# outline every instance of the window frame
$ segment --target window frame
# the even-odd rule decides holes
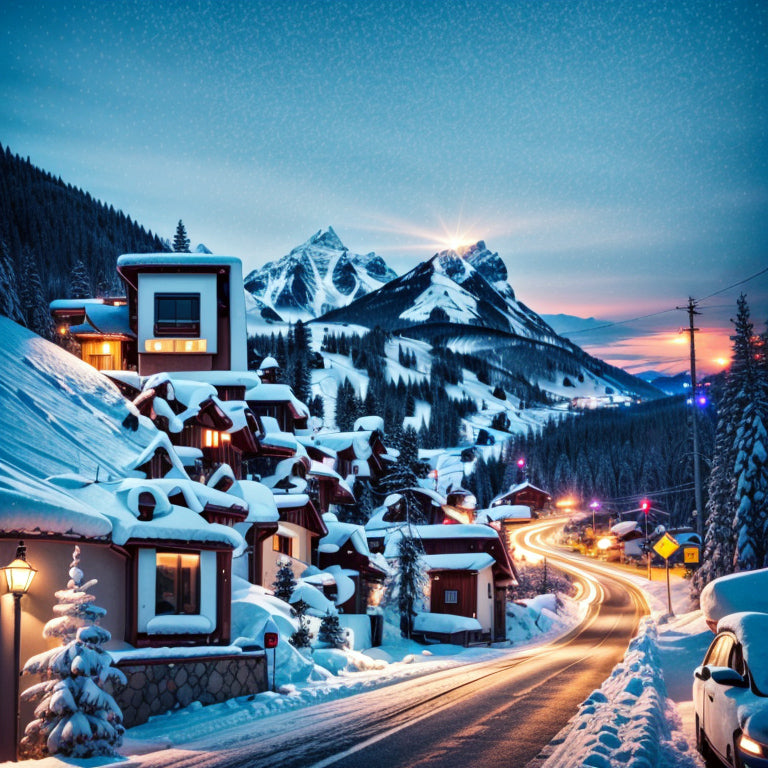
[[[155,292],[154,297],[154,321],[153,328],[155,337],[166,337],[199,338],[201,325],[201,292]],[[178,304],[176,306],[173,319],[167,318],[160,319],[160,303],[171,300],[178,302],[191,301],[190,317],[179,319]]]

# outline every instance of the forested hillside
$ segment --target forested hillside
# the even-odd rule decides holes
[[[115,269],[116,258],[122,253],[167,251],[168,245],[120,211],[95,199],[89,194],[42,170],[0,144],[0,311],[11,316],[15,296],[22,317],[13,317],[42,335],[49,335],[47,303],[54,298],[94,296],[122,292]]]
[[[684,397],[672,397],[628,408],[598,410],[545,426],[539,434],[513,440],[510,449],[510,459],[524,455],[531,480],[555,495],[572,495],[587,503],[592,499],[599,500],[604,507],[625,510],[636,507],[640,497],[647,497],[659,508],[670,513],[670,523],[674,525],[695,524],[689,513],[695,508],[690,420],[696,407],[701,444],[703,483],[705,488],[713,449],[716,414],[712,404],[702,409],[688,404]],[[716,385],[712,394],[716,396],[719,389]]]

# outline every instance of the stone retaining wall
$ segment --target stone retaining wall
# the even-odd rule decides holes
[[[178,707],[184,707],[197,700],[205,705],[216,703],[235,697],[259,693],[268,689],[266,655],[262,652],[223,656],[207,656],[136,660],[124,661],[117,665],[126,676],[128,685],[112,689],[108,683],[105,687],[115,698],[123,713],[124,725],[129,728],[146,722],[150,717],[161,714]]]

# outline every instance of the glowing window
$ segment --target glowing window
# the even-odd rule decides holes
[[[156,615],[167,614],[200,614],[200,555],[196,553],[191,554],[156,552]]]
[[[290,537],[278,535],[273,535],[273,551],[290,556],[292,556],[292,541]]]

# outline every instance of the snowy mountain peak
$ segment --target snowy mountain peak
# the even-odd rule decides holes
[[[332,250],[343,251],[347,250],[333,228],[329,226],[327,230],[320,230],[302,245],[298,248],[303,248],[309,246],[316,246],[328,248]]]
[[[288,321],[308,320],[336,308],[344,306],[378,288],[396,276],[381,257],[372,252],[365,255],[350,253],[333,228],[319,230],[307,240],[277,261],[268,263],[247,275],[244,282],[246,290],[252,295],[262,317],[266,318],[265,309],[269,310],[269,318],[274,320],[273,313]]]

